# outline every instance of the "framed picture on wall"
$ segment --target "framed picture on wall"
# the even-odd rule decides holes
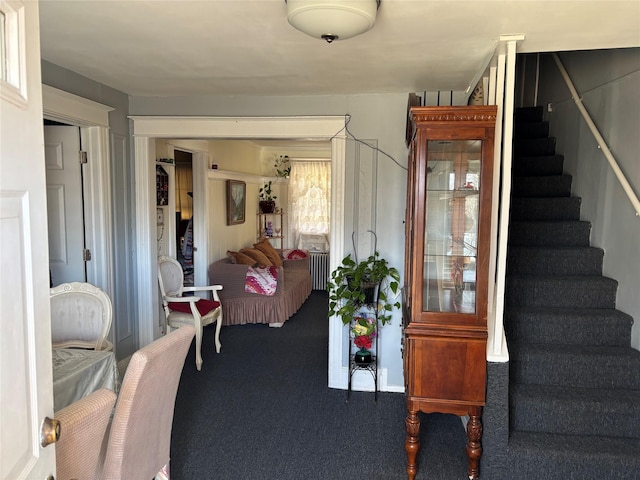
[[[227,198],[227,225],[231,225],[240,224],[245,222],[246,206],[246,183],[242,181],[232,180],[227,180],[226,190]]]

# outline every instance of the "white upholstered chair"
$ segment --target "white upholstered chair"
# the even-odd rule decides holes
[[[194,326],[187,325],[162,337],[134,353],[127,368],[114,410],[111,409],[116,396],[109,390],[99,390],[55,413],[55,417],[60,423],[60,438],[56,444],[57,480],[77,480],[151,480],[162,470],[166,472],[169,466],[171,433],[176,395],[186,356],[195,334]]]
[[[111,351],[113,347],[112,343],[107,340],[112,321],[112,302],[106,293],[97,287],[88,283],[72,282],[62,284],[50,289],[52,348],[80,348]]]
[[[219,338],[222,322],[222,306],[217,292],[222,289],[222,285],[215,285],[199,287],[185,287],[183,271],[179,262],[169,256],[159,256],[158,261],[158,277],[163,306],[167,322],[168,329],[177,328],[186,324],[193,324],[196,329],[196,366],[199,371],[202,365],[201,348],[203,327],[217,321],[214,339],[217,353],[220,352],[221,344]],[[212,300],[204,299],[197,296],[183,296],[183,292],[197,292],[200,291],[211,291]]]

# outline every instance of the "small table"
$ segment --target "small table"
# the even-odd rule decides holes
[[[60,348],[52,350],[53,374],[54,411],[57,411],[101,388],[107,388],[117,393],[119,388],[119,376],[114,352],[77,349]]]

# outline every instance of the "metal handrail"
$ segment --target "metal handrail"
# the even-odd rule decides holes
[[[552,53],[553,58],[557,65],[570,91],[573,100],[579,110],[597,142],[599,147],[603,152],[617,178],[632,204],[636,212],[636,216],[640,218],[640,201],[619,166],[614,157],[583,104],[581,99],[573,83],[559,57],[556,53]]]

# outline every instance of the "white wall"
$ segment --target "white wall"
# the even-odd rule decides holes
[[[640,225],[640,217],[636,216],[630,203],[574,103],[556,65],[550,56],[543,55],[541,59],[539,105],[552,104],[552,111],[545,114],[550,123],[551,135],[557,138],[557,152],[565,156],[564,170],[573,176],[572,194],[582,198],[581,217],[592,222],[591,245],[605,249],[603,274],[619,282],[616,305],[618,309],[634,317],[632,340],[633,347],[640,350]],[[638,155],[640,149],[640,48],[562,53],[560,57],[579,93],[583,102],[635,192],[640,195],[640,163]]]
[[[263,116],[350,115],[349,130],[355,137],[365,140],[374,140],[379,148],[395,160],[381,153],[377,154],[375,221],[378,238],[378,249],[402,274],[404,258],[404,227],[407,151],[404,141],[406,116],[407,93],[392,94],[336,96],[244,97],[135,97],[130,98],[130,115],[221,116]],[[386,371],[387,390],[403,391],[403,375],[400,348],[400,312],[395,312],[392,323],[385,326],[381,334],[381,368]],[[226,233],[218,238],[211,238],[210,256],[220,255],[234,240],[246,238],[251,208],[247,203],[247,221],[243,226],[224,226]],[[219,209],[224,203],[222,182],[209,178],[209,184],[213,184],[213,209]],[[257,197],[258,184],[247,183],[247,198]],[[345,192],[346,211],[354,211],[353,196]],[[353,168],[354,158],[347,158],[347,169]],[[345,234],[350,236],[352,225],[347,224]],[[351,243],[350,238],[345,244],[349,252]],[[352,182],[346,190],[357,188]],[[255,224],[251,224],[251,232],[255,235]],[[213,228],[212,235],[218,235]]]
[[[218,169],[252,174],[263,175],[268,174],[262,162],[262,148],[258,145],[252,144],[246,141],[228,140],[213,140],[209,142],[209,150],[210,164],[218,164]]]

